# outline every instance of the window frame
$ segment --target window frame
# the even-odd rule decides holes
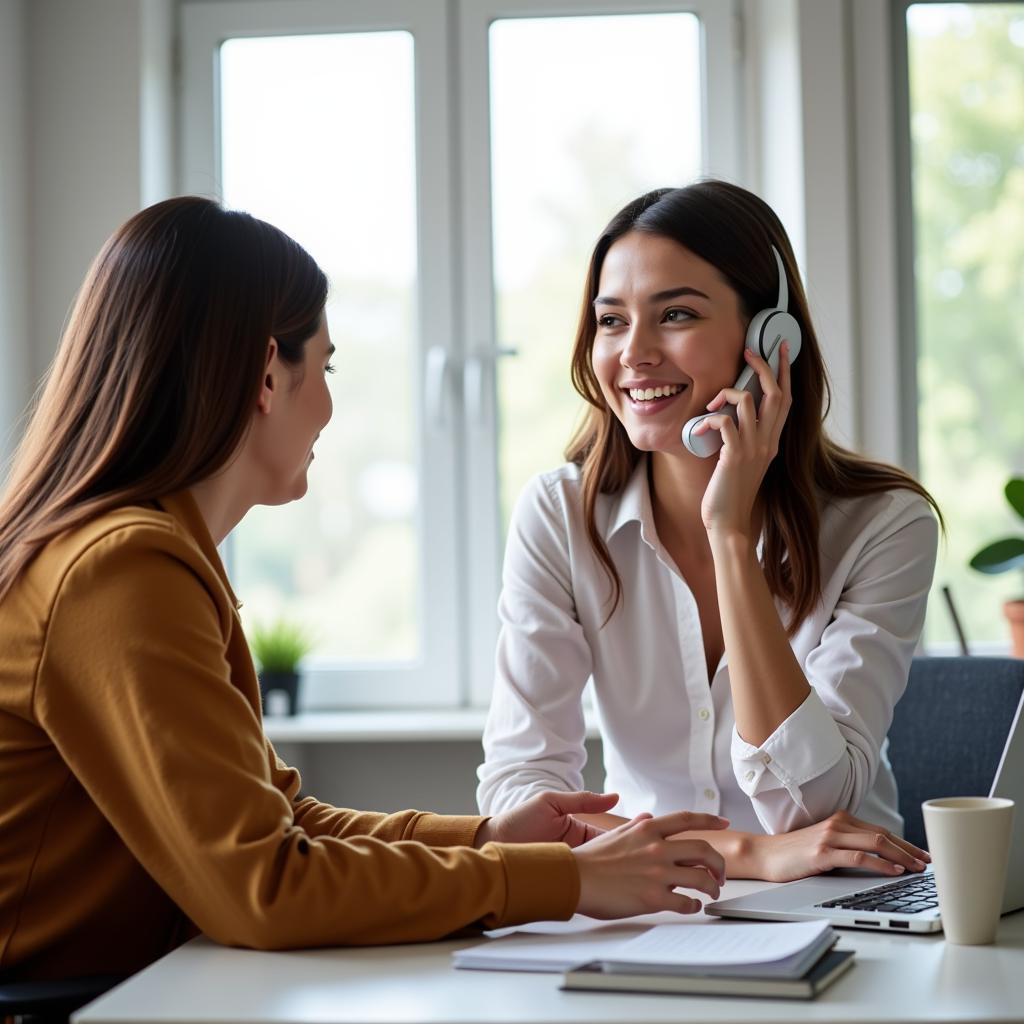
[[[418,462],[421,503],[419,523],[422,661],[408,665],[333,663],[311,657],[304,666],[304,706],[315,709],[487,706],[492,685],[503,538],[500,523],[497,434],[495,299],[492,248],[488,34],[491,22],[501,19],[625,14],[693,13],[701,20],[703,172],[743,181],[745,165],[740,58],[740,13],[736,0],[650,0],[635,4],[612,0],[474,0],[469,4],[436,0],[376,0],[371,6],[349,0],[185,0],[180,7],[181,69],[179,96],[178,191],[218,195],[220,187],[218,48],[225,39],[257,36],[404,30],[414,37],[418,255],[418,371],[416,422],[420,424]],[[429,355],[441,363],[441,416],[428,421],[423,393]]]
[[[488,705],[493,684],[494,656],[499,627],[496,606],[501,584],[501,567],[504,544],[500,508],[496,367],[502,356],[497,347],[496,308],[493,268],[493,222],[491,206],[490,94],[488,35],[491,24],[502,19],[672,13],[694,13],[701,21],[702,145],[703,171],[738,180],[743,169],[738,48],[738,14],[731,4],[713,0],[661,0],[632,4],[607,0],[476,0],[465,7],[460,22],[459,47],[463,77],[459,91],[463,146],[460,161],[465,209],[462,238],[465,272],[461,308],[468,347],[466,359],[475,361],[482,379],[481,424],[466,432],[465,506],[477,512],[467,520],[468,563],[476,568],[465,580],[468,623],[468,656],[471,704]],[[712,124],[729,127],[721,132],[708,131]],[[711,51],[730,57],[709,60]]]
[[[452,218],[451,163],[449,148],[428,144],[434,138],[449,138],[449,41],[444,28],[444,0],[377,0],[371,5],[315,0],[223,0],[182,5],[182,70],[179,184],[181,191],[220,195],[220,139],[217,52],[227,38],[407,30],[414,38],[415,123],[417,174],[417,265],[418,379],[414,386],[418,481],[420,497],[417,534],[420,563],[417,598],[421,659],[407,663],[344,663],[309,657],[304,665],[304,705],[317,708],[450,707],[463,703],[457,634],[458,590],[451,567],[458,558],[456,503],[457,457],[456,410],[449,391],[442,390],[437,418],[425,416],[422,381],[426,378],[428,351],[442,354],[446,373],[454,357],[453,260],[448,225]]]

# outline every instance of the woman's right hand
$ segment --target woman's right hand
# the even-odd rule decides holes
[[[785,882],[825,872],[835,868],[853,868],[864,869],[880,874],[895,876],[908,872],[922,871],[931,859],[928,853],[880,826],[863,821],[844,811],[838,811],[817,824],[787,833],[753,836],[752,870],[748,877]]]
[[[576,912],[599,919],[612,919],[665,910],[686,914],[698,912],[702,906],[699,900],[674,892],[675,887],[701,891],[716,899],[725,880],[724,858],[704,840],[668,837],[691,830],[716,830],[728,828],[728,821],[715,815],[678,812],[656,818],[642,814],[574,849],[580,876],[580,897]]]

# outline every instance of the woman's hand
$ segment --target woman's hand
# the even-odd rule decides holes
[[[778,882],[789,881],[825,872],[834,868],[857,868],[894,876],[902,874],[907,870],[922,871],[931,858],[928,853],[879,826],[862,821],[843,811],[837,811],[823,822],[785,834],[757,836],[753,838],[751,877]]]
[[[688,914],[702,909],[699,900],[674,892],[675,887],[701,891],[716,899],[726,877],[723,857],[702,839],[670,839],[674,834],[694,829],[725,829],[729,822],[715,815],[679,812],[656,818],[643,814],[574,850],[580,876],[580,895],[577,912],[599,919],[611,919],[665,910]]]
[[[517,807],[489,819],[482,824],[474,840],[474,846],[478,848],[490,841],[514,843],[533,842],[561,842],[576,847],[604,833],[604,828],[576,819],[575,814],[606,812],[618,802],[618,794],[598,794],[587,792],[547,792],[536,795]]]
[[[697,429],[698,434],[714,428],[721,431],[723,442],[716,467],[704,495],[701,508],[704,525],[709,533],[740,534],[754,541],[752,519],[759,488],[770,464],[778,452],[780,436],[792,403],[788,342],[783,342],[780,349],[779,371],[777,379],[766,361],[745,348],[744,355],[747,362],[757,373],[763,394],[759,408],[755,407],[754,398],[750,393],[732,388],[723,389],[707,406],[710,411],[720,410],[727,402],[737,407],[738,425],[725,413],[710,417]]]

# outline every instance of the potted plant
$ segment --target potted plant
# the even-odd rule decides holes
[[[986,574],[997,574],[1017,568],[1024,568],[1024,537],[1017,536],[1000,539],[985,546],[972,557],[969,564],[973,568]],[[1013,656],[1024,658],[1024,592],[1021,597],[1007,601],[1004,606],[1004,612],[1010,624]],[[1013,478],[1006,484],[1005,495],[1010,505],[1020,518],[1024,521],[1024,478]]]
[[[268,626],[257,623],[251,631],[249,638],[250,648],[257,664],[264,714],[296,714],[299,683],[299,664],[304,656],[312,649],[312,641],[308,634],[301,626],[284,619],[280,619]]]

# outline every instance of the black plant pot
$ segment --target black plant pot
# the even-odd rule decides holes
[[[295,672],[264,671],[258,674],[264,715],[267,713],[268,695],[278,691],[284,693],[287,699],[287,707],[286,714],[293,715],[297,712],[298,704],[299,674]],[[276,708],[272,701],[272,707]]]

